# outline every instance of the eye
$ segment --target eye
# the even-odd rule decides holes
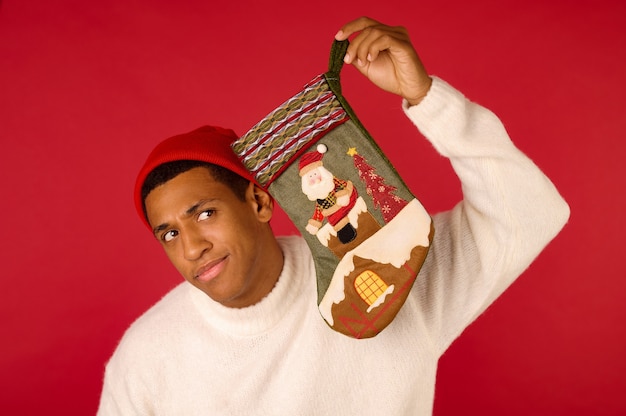
[[[162,239],[166,242],[169,242],[173,240],[179,233],[177,230],[169,230],[162,235]]]
[[[215,211],[213,209],[210,209],[203,211],[199,214],[197,219],[198,221],[202,221],[206,220],[212,216],[214,216],[213,215]]]

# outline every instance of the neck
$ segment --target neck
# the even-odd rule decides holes
[[[284,258],[283,253],[269,225],[265,224],[265,230],[259,234],[259,240],[257,244],[258,249],[254,269],[254,275],[249,282],[250,286],[246,289],[250,296],[244,298],[240,298],[235,302],[221,302],[224,306],[232,308],[242,308],[255,305],[267,296],[274,288],[279,278],[284,266]]]
[[[254,303],[257,303],[271,292],[275,286],[283,269],[284,263],[284,256],[282,251],[268,223],[267,227],[268,231],[265,237],[258,243],[263,247],[260,260],[262,273],[258,281],[259,289],[261,289],[256,292],[260,295]]]

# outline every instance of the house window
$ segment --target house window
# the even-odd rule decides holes
[[[375,303],[380,296],[388,290],[388,286],[377,274],[370,270],[366,270],[357,276],[354,282],[355,289],[362,299],[370,306]]]

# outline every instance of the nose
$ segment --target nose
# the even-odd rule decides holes
[[[185,259],[191,261],[196,260],[202,257],[204,253],[212,248],[212,245],[206,237],[198,230],[194,227],[186,227],[181,233],[181,237],[183,248],[183,252]]]

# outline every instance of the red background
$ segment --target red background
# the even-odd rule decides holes
[[[441,361],[435,404],[435,415],[610,415],[625,414],[625,269],[623,259],[626,117],[626,4],[622,1],[466,1],[416,2],[388,1],[300,2],[111,0],[94,2],[75,0],[5,0],[0,7],[0,178],[2,191],[0,254],[2,285],[0,296],[0,411],[4,414],[94,414],[97,405],[104,363],[130,322],[181,280],[135,215],[131,195],[135,174],[147,153],[160,139],[209,123],[229,126],[242,133],[325,68],[332,36],[343,23],[362,14],[407,27],[428,69],[500,115],[517,146],[537,162],[557,185],[572,207],[571,222],[522,277],[450,348]],[[351,68],[344,68],[345,93],[362,120],[431,213],[450,208],[460,197],[460,189],[448,163],[419,137],[401,113],[399,99],[376,90]],[[283,213],[273,223],[278,234],[295,232]]]

